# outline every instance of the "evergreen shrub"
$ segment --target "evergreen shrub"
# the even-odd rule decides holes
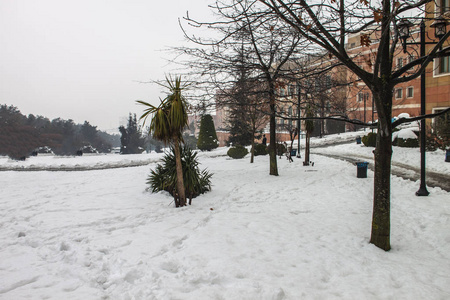
[[[215,129],[213,120],[211,115],[204,115],[201,119],[199,137],[198,135],[197,147],[202,151],[210,151],[218,147],[218,142],[217,135]]]
[[[376,133],[369,132],[367,136],[362,137],[362,141],[365,146],[368,147],[376,147]]]
[[[276,146],[276,153],[277,155],[281,155],[287,152],[287,149],[285,145],[280,143],[277,143]]]
[[[244,157],[248,154],[248,150],[243,146],[239,145],[235,145],[237,146],[232,147],[228,150],[227,155],[234,159],[240,159]]]
[[[393,141],[393,146],[404,147],[411,148],[415,148],[419,147],[419,142],[418,138],[419,134],[419,131],[413,131],[412,130],[413,134],[411,134],[410,130],[406,128],[406,134],[408,135],[402,135],[402,137],[399,136],[401,135],[395,136],[395,137]]]
[[[414,139],[410,138],[406,139],[400,138],[396,138],[393,143],[394,146],[411,148],[415,148],[419,147],[419,143],[418,139]]]
[[[254,154],[255,156],[266,155],[268,154],[267,147],[266,145],[262,144],[256,144],[254,147]]]

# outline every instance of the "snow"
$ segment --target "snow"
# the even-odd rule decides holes
[[[407,113],[400,113],[397,117],[398,119],[405,118],[410,118],[410,115]]]
[[[0,181],[0,299],[450,299],[450,194],[438,188],[429,188],[430,197],[414,197],[419,184],[392,175],[391,251],[385,252],[369,244],[372,211],[373,173],[368,169],[368,179],[357,178],[355,165],[314,153],[342,153],[371,156],[372,149],[352,143],[314,150],[311,158],[315,163],[314,167],[304,167],[300,158],[290,164],[284,157],[278,160],[279,176],[269,176],[269,156],[255,157],[255,164],[249,164],[249,156],[239,160],[230,159],[225,154],[228,148],[199,153],[201,167],[212,172],[213,191],[194,199],[192,206],[175,209],[168,193],[152,194],[146,190],[146,181],[150,168],[154,168],[162,154],[84,156],[80,157],[34,157],[24,162],[15,162],[0,157],[0,167],[68,169],[101,168],[97,170],[73,172],[65,171],[1,172]],[[427,154],[427,167],[450,174],[450,163],[444,163],[443,151]],[[394,148],[393,159],[409,165],[419,160],[418,149]],[[124,168],[130,163],[143,166]]]
[[[414,133],[414,129],[412,128],[406,128],[402,129],[393,133],[392,140],[395,140],[396,138],[407,139],[416,139],[419,137]]]
[[[47,169],[58,170],[76,170],[93,169],[116,168],[129,166],[144,165],[154,162],[156,162],[161,158],[160,154],[153,152],[150,154],[124,155],[112,154],[85,154],[81,157],[77,156],[49,156],[39,155],[35,157],[30,157],[23,161],[16,161],[4,156],[0,156],[0,170],[15,170],[19,169],[24,170]]]

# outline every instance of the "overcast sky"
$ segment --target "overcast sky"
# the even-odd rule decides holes
[[[208,6],[209,0],[166,0],[162,1],[150,0],[0,0],[0,104],[15,105],[24,114],[42,115],[52,119],[58,117],[65,119],[72,119],[77,123],[82,123],[86,120],[102,130],[115,130],[126,121],[129,112],[140,114],[143,108],[135,104],[135,100],[143,100],[157,104],[159,98],[164,96],[160,87],[154,84],[144,84],[139,82],[164,79],[165,74],[172,73],[174,67],[167,64],[168,53],[161,50],[183,43],[184,39],[178,24],[178,18],[184,16],[188,9],[190,17],[202,18],[210,16]]]

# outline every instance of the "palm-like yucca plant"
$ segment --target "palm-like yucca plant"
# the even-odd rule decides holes
[[[176,184],[177,188],[176,196],[178,199],[179,206],[186,206],[186,200],[181,159],[180,149],[179,145],[182,140],[182,130],[188,125],[187,104],[182,92],[188,85],[181,85],[181,77],[176,77],[175,80],[166,78],[167,83],[166,87],[169,92],[166,98],[157,107],[143,101],[136,101],[139,103],[147,107],[142,115],[139,119],[146,121],[149,116],[151,116],[150,129],[149,133],[156,139],[168,143],[173,143],[175,156],[177,180]]]
[[[185,193],[189,199],[189,205],[192,201],[192,198],[211,190],[211,176],[213,175],[206,170],[200,171],[198,167],[197,155],[198,154],[185,145],[180,151],[182,157],[183,179],[185,189]],[[152,192],[167,191],[173,196],[174,196],[176,205],[178,200],[175,193],[177,179],[175,175],[176,164],[173,146],[171,148],[171,152],[166,154],[163,159],[162,164],[158,164],[156,168],[152,170],[148,178],[147,182],[150,186]]]

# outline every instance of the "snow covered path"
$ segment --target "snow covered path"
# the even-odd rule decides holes
[[[420,148],[403,148],[394,146],[391,167],[391,174],[415,181],[420,181]],[[350,162],[361,161],[365,161],[369,162],[369,168],[373,170],[374,166],[374,156],[372,152],[375,149],[353,142],[349,144],[334,145],[327,147],[312,148],[312,153],[319,154],[339,159],[343,159]],[[433,152],[426,152],[426,176],[427,186],[439,187],[450,193],[450,163],[445,162],[445,152],[441,150],[437,150]]]
[[[421,176],[420,169],[415,167],[397,162],[391,162],[391,174],[397,176],[413,181],[420,181]],[[450,174],[444,173],[439,173],[427,170],[426,173],[426,182],[427,186],[432,187],[438,187],[450,193]],[[358,162],[364,161],[369,162],[368,169],[374,171],[374,158],[361,155],[328,154],[323,153],[322,155],[332,158],[344,160],[354,164]],[[318,152],[313,152],[320,155],[320,149]]]
[[[386,253],[369,244],[373,186],[373,173],[369,171],[367,179],[356,179],[356,167],[348,163],[319,156],[314,157],[315,167],[302,167],[299,159],[290,164],[284,158],[279,161],[280,177],[268,176],[268,157],[257,157],[254,165],[247,160],[232,160],[217,153],[200,153],[200,163],[213,172],[213,191],[195,199],[190,207],[175,209],[167,193],[151,194],[145,191],[150,166],[81,172],[2,172],[0,179],[0,299],[446,299],[450,298],[450,208],[449,193],[433,187],[429,197],[419,199],[413,195],[417,187],[415,183],[392,176],[392,250]]]

